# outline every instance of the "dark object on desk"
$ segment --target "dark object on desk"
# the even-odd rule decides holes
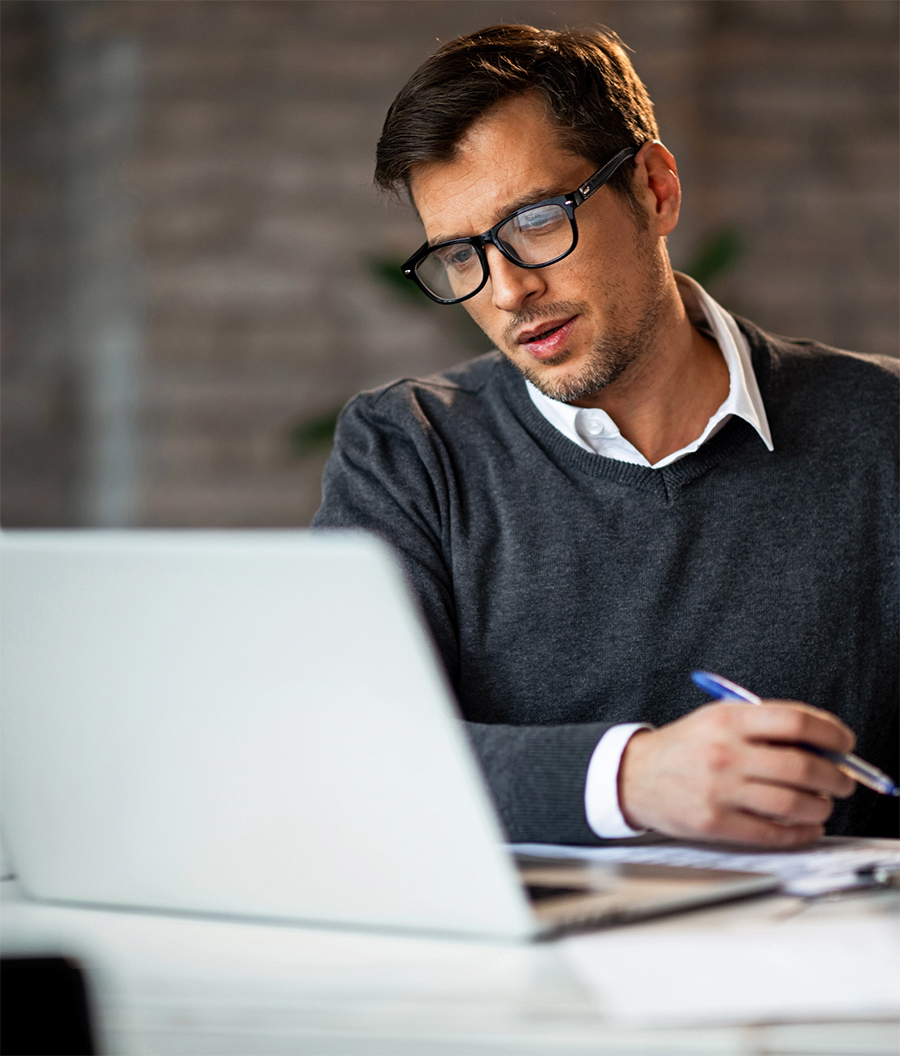
[[[0,960],[0,1055],[5,1056],[95,1056],[84,974],[75,962],[61,957],[6,957]]]

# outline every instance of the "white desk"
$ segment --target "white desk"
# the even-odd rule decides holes
[[[22,899],[14,883],[4,883],[3,953],[65,953],[78,957],[88,970],[104,1053],[114,1056],[150,1055],[266,1056],[280,1054],[415,1056],[478,1054],[646,1054],[806,1056],[869,1054],[896,1056],[900,1043],[897,1019],[848,1016],[833,1022],[729,1023],[658,1028],[619,1020],[577,981],[562,943],[520,945],[244,923],[36,904]],[[799,919],[823,923],[878,920],[900,930],[896,891],[806,905],[793,898],[774,896],[631,926],[636,936],[697,936],[706,930],[782,928]]]

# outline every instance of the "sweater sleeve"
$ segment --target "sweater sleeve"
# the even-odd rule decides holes
[[[450,462],[424,417],[395,398],[383,409],[383,394],[365,394],[350,402],[339,419],[334,448],[324,471],[322,503],[312,522],[313,528],[354,528],[374,532],[389,542],[399,556],[454,687],[458,684],[461,663],[447,519],[448,491],[453,486]],[[512,842],[550,842],[584,844],[600,842],[586,822],[584,799],[586,773],[593,751],[609,724],[591,723],[550,726],[517,726],[467,722],[468,733],[507,835]]]

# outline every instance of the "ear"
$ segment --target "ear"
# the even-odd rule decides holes
[[[680,209],[681,193],[675,158],[660,141],[648,141],[641,149],[635,158],[634,187],[638,200],[644,204],[652,227],[660,237],[666,236],[676,227]]]

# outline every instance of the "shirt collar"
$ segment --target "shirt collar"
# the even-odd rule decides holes
[[[526,379],[526,387],[535,406],[550,423],[580,447],[605,456],[651,468],[662,468],[695,451],[718,431],[732,415],[739,416],[754,428],[770,451],[774,450],[767,419],[754,371],[747,341],[732,317],[690,277],[676,272],[674,279],[691,324],[709,329],[721,350],[729,372],[730,383],[728,396],[712,416],[698,439],[651,466],[644,456],[620,434],[612,418],[603,410],[578,408],[546,396]]]

